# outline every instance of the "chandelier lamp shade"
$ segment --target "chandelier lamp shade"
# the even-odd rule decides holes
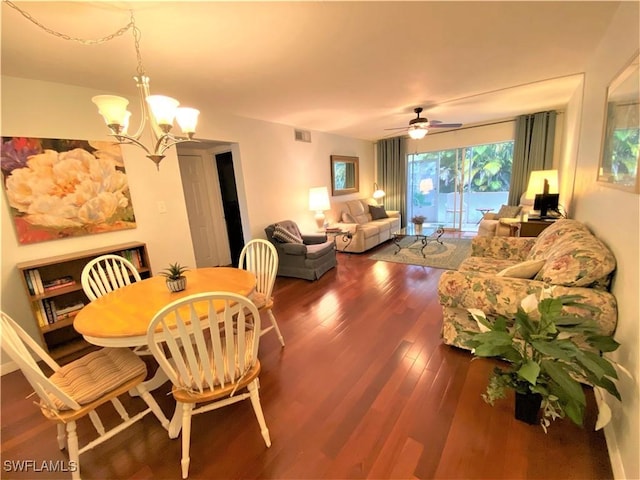
[[[314,187],[309,189],[309,210],[316,212],[315,219],[318,229],[323,230],[325,219],[324,211],[331,209],[328,191],[328,187],[324,186],[322,187]]]

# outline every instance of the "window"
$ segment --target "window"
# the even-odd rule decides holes
[[[477,230],[477,224],[487,210],[497,211],[501,205],[507,203],[511,174],[513,155],[513,141],[502,142],[445,150],[412,154],[408,155],[408,209],[407,216],[422,215],[427,217],[427,222],[442,224],[449,227],[466,230]]]

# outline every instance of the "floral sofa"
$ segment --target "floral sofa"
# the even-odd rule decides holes
[[[370,249],[390,239],[393,233],[401,229],[401,217],[399,211],[386,211],[384,207],[371,204],[365,199],[358,199],[334,204],[330,215],[334,222],[330,225],[351,233],[351,240],[340,235],[336,237],[336,248],[340,251],[360,253]]]
[[[458,270],[444,272],[439,281],[438,289],[439,301],[443,308],[442,336],[446,344],[466,348],[458,334],[464,330],[478,331],[475,321],[469,316],[468,308],[481,309],[489,319],[498,317],[513,318],[523,298],[530,294],[540,295],[544,289],[552,287],[552,295],[580,295],[582,303],[597,308],[593,309],[565,307],[567,313],[576,313],[594,320],[604,335],[613,334],[617,321],[617,307],[615,298],[608,290],[616,264],[613,253],[580,222],[568,219],[560,219],[546,229],[536,238],[496,237],[473,237],[471,255],[463,261]]]

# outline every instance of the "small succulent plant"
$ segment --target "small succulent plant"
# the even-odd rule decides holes
[[[189,270],[188,267],[182,266],[178,262],[171,264],[170,263],[169,267],[161,271],[159,275],[165,276],[169,280],[177,280],[183,277],[183,274]]]

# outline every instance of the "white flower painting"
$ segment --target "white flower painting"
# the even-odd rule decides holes
[[[98,141],[44,139],[15,137],[2,137],[1,162],[5,190],[16,228],[19,243],[26,244],[68,237],[132,228],[136,227],[135,218],[120,147],[117,143]]]

